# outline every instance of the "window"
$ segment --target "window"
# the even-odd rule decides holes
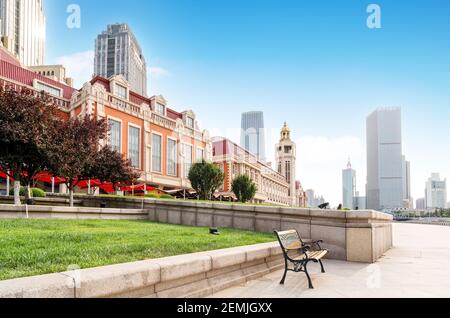
[[[187,178],[189,174],[190,169],[192,165],[193,150],[192,145],[189,145],[185,144],[184,147],[184,160],[185,166],[184,173],[184,177]]]
[[[152,134],[152,171],[160,173],[162,172],[162,138],[160,135]]]
[[[190,117],[187,117],[187,126],[190,128],[194,128],[194,119]]]
[[[165,106],[161,104],[157,103],[156,106],[155,112],[160,115],[164,116],[165,114]]]
[[[132,166],[135,168],[139,168],[140,162],[140,129],[135,127],[129,126],[128,141],[128,156]]]
[[[49,94],[54,96],[61,97],[61,90],[55,87],[37,81],[36,83],[35,81],[35,88],[39,91],[43,91]]]
[[[121,85],[117,84],[115,86],[115,95],[123,99],[127,99],[127,88]]]
[[[196,160],[197,162],[201,162],[204,158],[204,150],[201,148],[197,148],[196,155]]]
[[[177,144],[176,140],[170,139],[168,139],[167,156],[167,174],[172,176],[176,176],[177,174],[176,168],[177,164]]]
[[[109,122],[110,130],[109,139],[109,143],[112,149],[116,151],[121,152],[121,124],[120,122],[115,120],[109,119],[108,122]]]
[[[290,185],[291,181],[291,163],[288,161],[287,161],[285,166],[286,172],[285,170],[286,174],[286,180]]]

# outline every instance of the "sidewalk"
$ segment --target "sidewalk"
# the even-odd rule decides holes
[[[348,263],[343,261],[325,260],[326,274],[320,274],[320,266],[313,264],[309,266],[315,289],[309,291],[304,273],[295,273],[289,272],[284,286],[278,284],[284,271],[278,271],[246,284],[228,289],[215,294],[213,298],[283,298],[334,297],[355,297],[359,298],[372,297],[450,297],[450,227],[444,226],[407,224],[394,224],[394,248],[375,264]]]

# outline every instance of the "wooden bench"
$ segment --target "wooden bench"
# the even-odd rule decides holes
[[[316,241],[304,242],[296,230],[289,230],[280,232],[274,231],[277,237],[283,252],[285,263],[285,271],[280,284],[284,284],[286,277],[288,271],[299,272],[304,272],[307,277],[310,290],[314,288],[312,284],[310,276],[307,269],[308,262],[320,263],[322,273],[326,273],[321,259],[329,253],[326,249],[322,249],[320,245],[323,241]]]

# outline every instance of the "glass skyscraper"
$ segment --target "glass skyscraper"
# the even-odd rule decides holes
[[[258,160],[266,163],[265,144],[265,133],[264,116],[263,112],[256,111],[254,112],[248,112],[242,114],[241,130],[241,147],[252,153],[257,156]]]
[[[135,37],[127,24],[113,24],[107,26],[107,30],[98,35],[95,44],[95,52],[94,75],[109,78],[114,75],[123,75],[125,79],[129,82],[132,91],[144,96],[147,96],[147,65],[141,49]]]
[[[401,112],[401,108],[379,108],[367,117],[367,208],[375,210],[386,210],[403,208],[404,192],[404,181],[402,147],[402,135]]]

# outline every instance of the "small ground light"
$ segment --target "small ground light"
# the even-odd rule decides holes
[[[219,228],[210,228],[209,233],[212,235],[220,235],[220,233],[218,229]]]

